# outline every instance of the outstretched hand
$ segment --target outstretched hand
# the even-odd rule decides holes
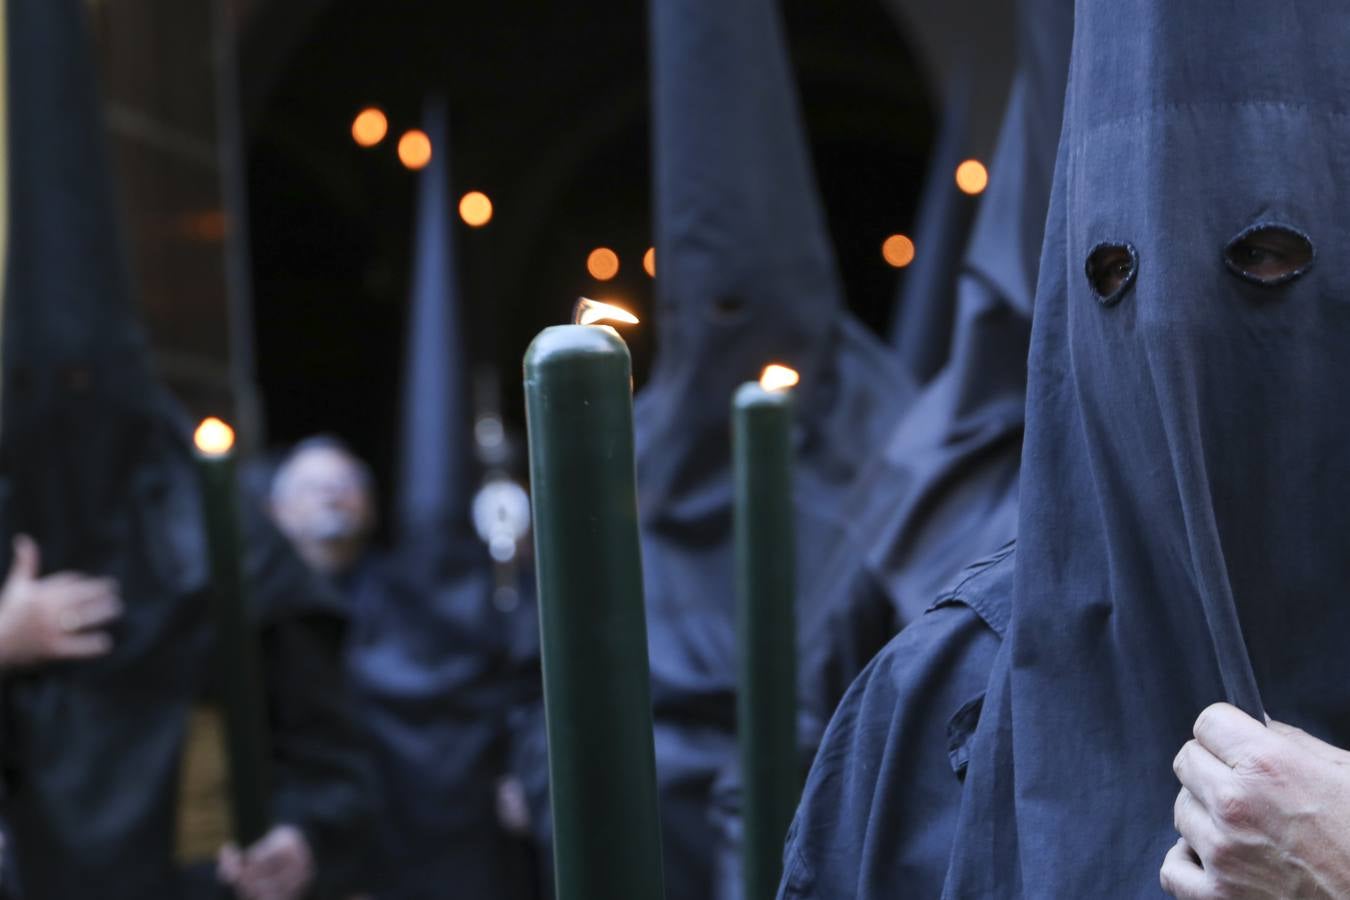
[[[1182,786],[1174,806],[1175,826],[1182,837],[1165,857],[1160,873],[1163,889],[1181,900],[1225,900],[1229,898],[1350,897],[1350,754],[1291,726],[1271,721],[1267,727],[1226,703],[1205,708],[1194,724],[1194,739],[1184,745],[1172,764]]]
[[[37,544],[27,536],[19,535],[14,539],[12,564],[0,592],[0,668],[24,667],[48,662],[89,658],[104,655],[112,649],[112,640],[106,629],[121,616],[123,610],[116,582],[73,572],[62,572],[40,577],[40,553]]]

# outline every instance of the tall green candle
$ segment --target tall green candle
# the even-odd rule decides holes
[[[524,374],[537,570],[557,896],[561,900],[659,900],[664,896],[653,742],[647,646],[635,490],[630,357],[625,343],[610,328],[571,325],[547,328],[536,337],[525,355]]]
[[[795,373],[785,367],[769,367],[761,383],[746,383],[737,390],[733,403],[736,580],[738,637],[738,731],[742,768],[744,829],[742,865],[746,900],[770,900],[777,895],[784,842],[800,793],[800,775],[795,736],[796,696],[795,556],[793,526],[791,425],[793,408],[786,387],[795,381]]]
[[[230,803],[234,838],[243,849],[260,839],[270,827],[267,761],[267,725],[256,637],[247,619],[248,584],[243,573],[232,430],[217,418],[203,420],[195,435],[211,573],[210,610],[215,636],[215,679],[224,718]]]

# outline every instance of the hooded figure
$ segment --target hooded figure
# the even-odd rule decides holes
[[[182,827],[176,784],[191,707],[210,702],[212,637],[207,619],[208,573],[199,486],[182,413],[150,372],[144,339],[136,323],[110,186],[92,60],[78,0],[8,0],[7,11],[9,248],[4,290],[2,429],[0,433],[0,532],[33,536],[48,570],[72,570],[114,578],[126,600],[124,617],[112,628],[112,652],[94,661],[52,664],[5,674],[3,697],[4,812],[13,850],[8,854],[26,898],[177,896],[180,874],[173,858],[176,827]],[[316,583],[254,508],[245,507],[246,575],[252,583],[272,731],[273,810],[275,822],[299,825],[317,861],[321,891],[337,888],[364,821],[366,786],[342,690],[338,649],[345,623],[334,597]]]
[[[897,476],[898,502],[883,483],[873,489],[913,517],[913,535],[904,527],[890,533],[915,540],[914,573],[901,570],[906,626],[854,680],[832,717],[807,781],[785,854],[784,898],[937,896],[942,885],[961,801],[961,781],[990,672],[1007,629],[1015,555],[1011,542],[1020,416],[1017,406],[1029,308],[1005,298],[1017,296],[1028,305],[1036,258],[1025,251],[1038,243],[1052,170],[1072,31],[1072,0],[1022,0],[1018,66],[994,164],[994,183],[981,217],[961,295],[965,317],[952,366],[916,403],[915,412],[934,398],[950,397],[942,379],[975,386],[964,391],[967,407],[976,414],[958,426],[939,417],[941,441],[929,446],[932,468],[917,464],[918,471],[940,473],[910,496],[916,482]],[[993,555],[938,584],[962,548],[988,552],[999,538],[1006,542]],[[926,595],[924,614],[913,606]],[[981,377],[980,363],[996,364]],[[964,443],[952,438],[965,433],[974,439]]]
[[[1022,0],[1019,6],[1019,60],[992,165],[992,175],[955,289],[958,314],[949,360],[891,432],[850,493],[848,529],[831,551],[829,563],[807,590],[818,597],[819,616],[807,625],[816,639],[806,649],[801,682],[808,732],[815,739],[851,682],[893,634],[916,620],[969,562],[994,552],[1014,537],[1032,303],[1062,107],[1072,24],[1072,0]]]
[[[735,758],[735,681],[730,404],[735,388],[775,361],[798,369],[795,486],[798,583],[805,584],[821,564],[820,549],[847,514],[839,502],[864,457],[911,395],[911,386],[890,352],[847,314],[812,175],[779,16],[773,0],[713,4],[683,0],[654,0],[651,7],[659,348],[650,379],[635,403],[636,455],[656,727],[655,739],[670,900],[710,897],[709,789],[715,774]]]
[[[386,560],[370,554],[340,580],[354,597],[354,626],[348,656],[351,679],[360,698],[382,801],[371,876],[376,896],[389,900],[441,897],[449,888],[465,897],[513,897],[511,848],[496,819],[496,785],[506,766],[508,714],[539,696],[538,674],[513,651],[510,619],[494,607],[492,564],[470,521],[474,466],[468,376],[454,261],[445,104],[434,100],[426,105],[423,125],[433,145],[433,159],[420,175],[411,309],[409,319],[394,553]]]
[[[974,67],[967,63],[956,67],[942,99],[941,122],[932,147],[915,226],[915,241],[921,251],[901,276],[899,293],[891,327],[891,341],[917,384],[925,384],[938,373],[946,362],[957,310],[949,294],[958,277],[965,247],[980,200],[959,189],[952,176],[958,166],[969,154],[971,104],[975,88]]]
[[[1158,867],[1174,841],[1172,760],[1204,706],[1225,699],[1259,719],[1263,712],[1339,746],[1350,745],[1350,677],[1340,669],[1350,617],[1350,504],[1341,494],[1350,438],[1342,387],[1350,376],[1346,278],[1337,275],[1336,250],[1350,240],[1343,156],[1350,134],[1350,9],[1339,3],[1269,4],[1130,0],[1115,4],[1079,2],[1063,133],[1041,272],[1029,369],[1028,410],[1012,625],[994,673],[972,755],[947,897],[1158,896]]]

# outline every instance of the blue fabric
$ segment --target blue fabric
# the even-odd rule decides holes
[[[941,102],[939,127],[931,149],[913,231],[917,253],[912,263],[900,273],[898,301],[892,318],[890,340],[917,384],[925,384],[944,367],[950,349],[957,311],[951,289],[958,279],[980,197],[968,195],[958,188],[954,176],[957,166],[970,156],[971,108],[976,88],[975,66],[963,58],[949,64],[953,70]]]
[[[810,164],[775,0],[715,4],[690,0],[653,0],[651,7],[655,224],[658,267],[657,355],[650,380],[635,400],[636,460],[656,726],[655,748],[661,792],[668,900],[711,897],[712,830],[708,796],[717,773],[735,758],[735,645],[731,534],[730,407],[733,391],[774,361],[800,370],[795,431],[798,584],[806,584],[821,564],[822,549],[841,524],[840,499],[868,452],[913,390],[891,352],[847,315]]]
[[[783,883],[779,895],[784,900],[839,898],[935,897],[941,890],[958,813],[969,742],[978,721],[986,684],[1007,623],[1011,597],[1014,555],[1011,546],[973,567],[929,610],[890,642],[849,689],[829,725],[813,765],[787,842]]]
[[[974,753],[947,897],[1160,896],[1157,869],[1174,838],[1172,806],[1177,787],[1169,765],[1203,706],[1221,700],[1295,724],[1337,745],[1350,745],[1350,678],[1341,669],[1350,610],[1343,594],[1350,572],[1350,507],[1340,493],[1350,441],[1342,389],[1350,372],[1344,341],[1350,325],[1336,255],[1350,237],[1343,150],[1350,136],[1350,70],[1343,50],[1350,38],[1350,9],[1342,4],[1127,0],[1118,4],[1079,2],[1062,141],[1041,271],[1031,356],[1013,616],[1004,659],[996,666]],[[1224,247],[1249,225],[1275,222],[1306,233],[1321,256],[1303,276],[1278,286],[1254,285],[1227,269]],[[1085,260],[1100,242],[1133,244],[1139,262],[1133,284],[1113,306],[1101,303],[1085,279]]]
[[[869,463],[845,504],[850,512],[848,524],[816,581],[806,586],[820,612],[808,629],[816,638],[808,647],[801,674],[809,732],[818,733],[849,684],[892,634],[915,620],[969,560],[989,554],[1012,538],[1016,531],[1017,495],[1031,309],[1060,119],[1072,29],[1072,0],[1025,0],[1019,8],[1019,59],[997,148],[991,162],[991,182],[975,225],[959,282],[946,288],[955,292],[958,317],[949,363],[923,391]]]
[[[433,145],[432,159],[420,173],[410,305],[405,351],[395,531],[400,541],[414,540],[431,531],[467,524],[473,488],[473,459],[468,358],[464,341],[455,258],[449,165],[450,145],[445,101],[432,99],[425,104],[422,124]]]

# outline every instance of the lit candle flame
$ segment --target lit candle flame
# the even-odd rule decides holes
[[[587,298],[579,298],[574,311],[574,323],[581,325],[592,325],[608,321],[617,322],[623,324],[636,324],[640,321],[635,315],[620,307]]]
[[[233,429],[221,419],[214,417],[208,417],[201,422],[194,434],[194,442],[197,448],[203,453],[210,456],[221,456],[229,452],[234,445],[235,437]]]
[[[759,381],[761,387],[766,391],[775,392],[783,391],[796,385],[800,379],[799,372],[789,367],[778,364],[770,364],[764,368]]]

